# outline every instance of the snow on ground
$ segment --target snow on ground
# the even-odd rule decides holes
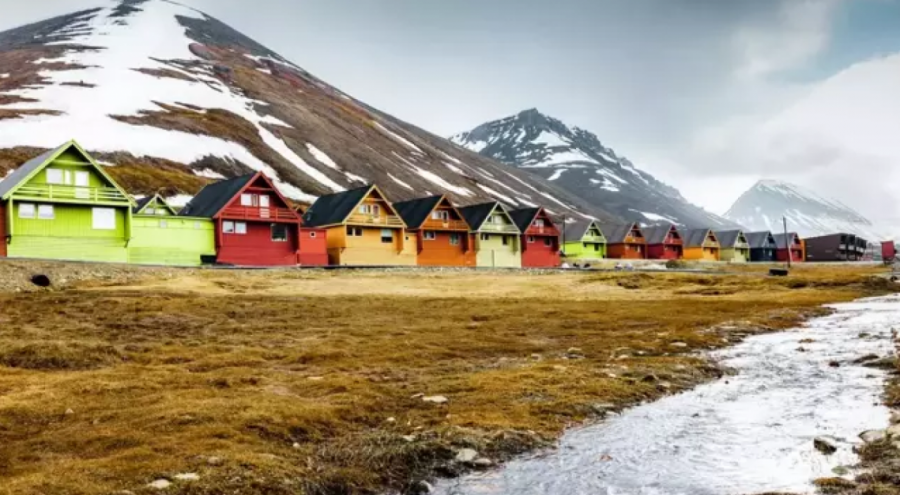
[[[635,210],[630,210],[639,213],[649,220],[656,222],[665,222],[673,224],[680,224],[676,220],[662,215],[650,212],[643,212]]]
[[[272,71],[269,69],[259,68],[255,69],[260,72],[268,75],[272,75]]]
[[[464,140],[460,135],[451,137],[451,141],[458,145],[476,153],[479,153],[490,144],[486,141],[474,141]]]
[[[596,173],[602,175],[618,182],[621,184],[628,184],[628,182],[622,179],[612,172],[607,169],[603,168],[596,169]]]
[[[517,206],[519,203],[512,198],[508,196],[504,195],[493,189],[482,184],[476,185],[485,192],[494,197],[511,205]]]
[[[348,178],[349,180],[362,183],[367,185],[369,181],[365,178],[355,174],[348,172],[344,171],[344,173]]]
[[[465,165],[462,161],[457,158],[442,151],[438,150],[445,158],[458,165]]]
[[[198,171],[195,171],[195,174],[199,176],[212,179],[221,180],[226,178],[225,176],[209,168]]]
[[[602,189],[611,192],[620,192],[620,189],[613,184],[609,179],[609,178],[604,177],[602,184],[600,187]]]
[[[393,176],[392,174],[388,173],[388,177],[396,183],[409,190],[413,191],[415,189],[407,183]]]
[[[164,199],[172,207],[178,208],[182,208],[188,204],[194,197],[189,195],[176,195]]]
[[[521,194],[520,192],[495,178],[490,174],[485,171],[479,170],[476,171],[486,179],[492,182],[498,186],[503,188],[514,194]],[[526,197],[530,197],[527,194]]]
[[[615,157],[608,153],[604,151],[598,151],[597,153],[604,159],[612,163],[618,163],[618,159],[615,158]]]
[[[458,174],[466,174],[463,170],[449,162],[444,162],[444,165],[449,169],[454,172]]]
[[[344,188],[303,161],[281,140],[261,125],[275,121],[253,111],[254,102],[238,94],[214,78],[191,74],[204,82],[192,82],[171,78],[157,78],[132,70],[137,67],[172,69],[171,65],[156,60],[200,60],[189,51],[190,40],[175,16],[198,18],[202,15],[192,9],[161,0],[150,0],[153,4],[129,15],[126,25],[119,25],[109,15],[113,10],[109,7],[85,19],[90,28],[89,34],[78,36],[65,43],[104,47],[104,50],[66,53],[65,61],[88,66],[84,69],[57,72],[42,71],[50,85],[10,91],[6,93],[38,100],[8,105],[3,109],[50,109],[64,112],[59,116],[38,115],[0,122],[0,146],[27,145],[52,148],[72,138],[73,130],[90,129],[91,133],[75,137],[86,147],[98,151],[117,151],[125,149],[136,155],[154,156],[184,163],[190,163],[209,155],[239,160],[254,169],[263,171],[284,188],[283,193],[294,199],[308,199],[313,197],[281,181],[274,169],[238,144],[217,138],[145,126],[134,126],[111,119],[108,115],[138,115],[140,111],[156,109],[152,102],[175,104],[174,99],[203,108],[219,108],[233,112],[253,123],[265,143],[304,173],[336,192]],[[59,82],[76,80],[96,85],[90,90],[103,97],[85,98],[85,88],[62,86]]]
[[[462,196],[469,197],[474,196],[473,192],[467,188],[456,186],[450,183],[436,174],[427,170],[414,166],[413,167],[414,171],[426,180],[438,186]]]
[[[548,199],[569,210],[574,210],[573,207],[564,203],[553,196],[545,192],[539,190],[533,186],[522,180],[509,172],[505,172],[508,176],[547,199]]]
[[[378,122],[374,122],[375,126],[390,137],[395,140],[414,151],[419,153],[424,154],[422,150],[414,144],[405,138],[399,135],[388,129],[384,126]]]
[[[339,166],[324,152],[317,148],[313,145],[309,143],[306,143],[307,148],[314,158],[323,164],[335,170],[340,170]]]
[[[564,168],[559,168],[547,179],[550,181],[554,181],[560,178],[568,169]]]
[[[539,136],[532,141],[532,143],[539,144],[543,144],[549,147],[569,147],[570,143],[563,141],[559,135],[555,133],[545,130],[543,130]]]
[[[582,163],[586,162],[591,163],[596,163],[596,161],[580,151],[575,150],[571,151],[567,151],[555,152],[549,155],[540,163],[523,166],[522,168],[547,168],[555,165],[575,163]]]
[[[0,73],[0,79],[10,78],[10,74],[8,73]]]
[[[623,169],[631,173],[636,176],[642,181],[649,186],[650,183],[639,170],[637,170],[634,166],[627,163],[620,163]]]

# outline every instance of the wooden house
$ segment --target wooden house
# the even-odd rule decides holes
[[[607,239],[607,257],[613,259],[646,259],[646,239],[640,226],[634,223],[626,224],[605,224],[598,224]]]
[[[557,225],[557,229],[562,232],[563,244],[563,257],[570,260],[598,260],[607,257],[607,240],[596,221],[588,219]]]
[[[729,230],[727,231],[716,231],[715,233],[720,245],[720,260],[735,263],[747,263],[750,259],[750,245],[743,231],[739,230]]]
[[[321,197],[309,208],[303,218],[305,227],[327,230],[327,248],[329,263],[333,265],[352,266],[413,266],[417,264],[416,240],[412,234],[407,232],[405,223],[394,207],[374,184]]]
[[[299,232],[300,218],[270,180],[261,171],[207,185],[179,212],[179,217],[205,218],[213,220],[215,228],[216,262],[222,264],[248,266],[284,266],[295,265],[299,262],[300,243]]]
[[[714,232],[709,229],[693,229],[682,232],[684,240],[684,260],[709,261],[719,261],[720,257],[720,244]]]
[[[417,265],[422,266],[443,266],[476,267],[475,241],[467,223],[460,212],[446,196],[441,195],[395,203],[395,208],[407,226],[407,231],[416,238]]]
[[[776,250],[777,248],[774,236],[767,230],[762,232],[754,232],[745,234],[750,248],[750,260],[753,262],[776,262]]]
[[[680,233],[673,224],[648,227],[643,229],[647,244],[647,259],[670,260],[675,260],[683,258],[683,240]]]
[[[522,233],[520,240],[522,248],[522,267],[529,268],[545,268],[550,267],[555,268],[560,266],[560,232],[545,209],[541,207],[512,210],[509,214],[518,228]]]
[[[845,233],[839,233],[830,235],[805,238],[805,257],[806,261],[817,262],[840,261],[858,261],[863,259],[868,242],[864,239],[853,234]]]
[[[215,223],[209,218],[179,216],[177,211],[158,195],[153,195],[139,200],[133,210],[133,220],[132,237],[128,245],[128,263],[140,264],[186,266],[200,266],[204,261],[213,262],[216,256]]]
[[[475,234],[476,262],[477,267],[495,267],[522,268],[522,251],[520,239],[521,232],[510,216],[508,210],[501,204],[497,202],[490,202],[461,208],[460,211],[468,224],[471,232]]]
[[[780,262],[803,262],[804,258],[803,245],[798,233],[790,233],[786,234],[777,234],[773,236],[776,244],[776,260]]]
[[[70,141],[23,164],[0,182],[0,256],[68,260],[128,262],[127,246],[132,236],[132,199],[76,141]]]

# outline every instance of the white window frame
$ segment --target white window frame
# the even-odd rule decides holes
[[[55,219],[55,210],[53,205],[38,205],[37,210],[37,218],[40,220],[51,220]]]
[[[530,244],[532,244],[536,242],[536,240],[535,236],[528,236],[527,241]]]
[[[423,239],[427,241],[434,241],[437,239],[437,235],[435,231],[424,231],[423,235]]]
[[[315,238],[317,237],[317,233],[315,231],[312,231],[308,233],[310,238]]]
[[[37,208],[35,204],[31,203],[20,203],[19,205],[18,218],[23,219],[35,219],[37,212]]]
[[[242,193],[240,197],[240,203],[242,207],[252,207],[253,205],[253,197],[254,195],[247,193]]]
[[[461,235],[457,233],[451,233],[450,235],[450,239],[449,241],[450,245],[456,246],[460,244],[461,240]]]
[[[383,244],[389,244],[394,242],[394,231],[390,229],[381,229],[380,237],[382,245]],[[388,233],[390,236],[390,240],[386,242],[386,238],[385,233]]]
[[[73,184],[77,187],[90,187],[90,173],[86,171],[74,171],[74,179]]]
[[[93,230],[115,230],[117,226],[116,214],[116,210],[112,208],[96,208],[92,208],[92,226]],[[112,222],[109,221],[111,217]]]
[[[156,213],[156,209],[152,207],[149,207],[144,210],[144,212],[145,214],[150,215],[155,215]]]
[[[222,230],[224,234],[234,234],[235,232],[235,222],[231,221],[224,221],[222,224]]]
[[[551,247],[553,246],[552,239],[549,237],[544,237],[544,243],[545,247]]]
[[[240,235],[247,235],[248,228],[246,222],[235,222],[235,234]]]
[[[490,234],[483,233],[481,234],[480,235],[480,240],[483,241],[489,241],[490,239]]]
[[[259,206],[262,208],[269,208],[271,203],[270,198],[268,195],[259,195]]]
[[[50,185],[65,185],[64,173],[63,169],[53,168],[46,168],[46,183]]]
[[[287,226],[282,224],[276,224],[271,224],[270,231],[270,238],[272,242],[288,242],[289,238],[289,230]],[[276,239],[274,235],[276,227],[284,229],[284,239]]]

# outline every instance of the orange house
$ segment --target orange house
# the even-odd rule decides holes
[[[476,255],[474,234],[470,234],[468,225],[457,208],[445,196],[441,195],[395,203],[394,207],[407,225],[407,233],[415,236],[417,251],[417,265],[422,266],[451,266],[476,267]]]
[[[326,229],[328,261],[332,265],[355,266],[416,266],[416,242],[406,230],[406,225],[393,206],[374,184],[355,189],[320,197],[304,214],[302,225],[308,229]]]
[[[713,231],[709,229],[695,229],[682,232],[682,236],[684,240],[684,252],[683,259],[687,260],[706,261],[720,261],[720,244],[718,239]]]
[[[607,239],[607,258],[614,259],[646,259],[647,255],[647,244],[643,232],[637,224],[632,223],[623,225],[599,224],[601,230]]]

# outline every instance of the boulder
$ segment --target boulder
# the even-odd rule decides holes
[[[862,364],[873,361],[877,360],[881,357],[875,354],[868,354],[863,356],[852,361],[853,364]]]
[[[200,476],[196,473],[181,473],[174,476],[175,479],[181,481],[196,481],[200,479]]]
[[[669,344],[670,347],[681,348],[685,348],[689,347],[687,343],[683,342],[674,342]]]
[[[461,463],[471,463],[475,461],[478,457],[478,453],[475,449],[465,448],[458,451],[455,457],[455,461]]]
[[[595,403],[590,406],[592,411],[599,415],[605,415],[611,412],[614,412],[617,408],[615,404],[609,403]]]
[[[869,430],[860,434],[859,436],[864,442],[868,443],[872,443],[882,441],[887,437],[887,430]]]
[[[478,458],[473,461],[472,462],[473,465],[477,467],[484,468],[490,467],[494,464],[492,460],[485,458],[481,457],[483,458]]]
[[[831,361],[828,363],[829,367],[836,368],[840,367],[840,363],[837,361]]]
[[[438,395],[436,396],[426,396],[422,398],[423,401],[435,404],[445,404],[450,401],[447,397]]]
[[[900,411],[896,410],[892,410],[890,413],[890,418],[889,420],[891,425],[900,424]]]
[[[823,454],[827,455],[831,455],[837,451],[837,447],[836,443],[833,438],[823,437],[816,437],[813,442],[814,447]]]
[[[158,479],[150,483],[148,483],[147,487],[152,489],[163,490],[168,488],[171,484],[170,480],[162,479]]]

